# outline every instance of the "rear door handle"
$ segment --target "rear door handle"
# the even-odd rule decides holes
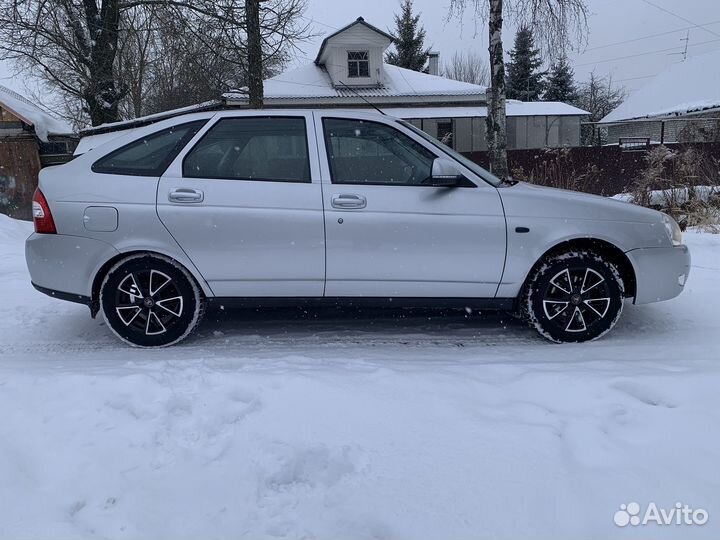
[[[181,203],[201,203],[204,199],[204,193],[200,190],[185,188],[177,188],[170,191],[168,195],[168,199],[170,202]]]
[[[332,207],[338,209],[361,209],[367,206],[366,198],[360,195],[352,194],[340,194],[336,195],[333,195],[331,201]]]

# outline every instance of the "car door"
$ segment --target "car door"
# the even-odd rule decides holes
[[[324,141],[320,146],[327,247],[326,296],[493,298],[503,274],[506,242],[505,218],[497,189],[457,163],[469,181],[462,187],[434,187],[422,184],[430,176],[434,158],[448,156],[395,119],[380,120],[338,116],[328,113],[316,113],[316,129]]]
[[[160,179],[157,195],[157,209],[159,217],[206,280],[216,296],[239,297],[275,296],[323,296],[325,260],[322,196],[312,113],[222,112],[192,140]]]

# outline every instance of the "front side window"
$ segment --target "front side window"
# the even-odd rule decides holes
[[[246,117],[244,118],[225,118],[216,123],[186,156],[183,165],[183,176],[189,178],[208,178],[238,180],[276,181],[293,182],[311,182],[305,119],[300,117]]]
[[[94,163],[92,169],[95,173],[118,174],[136,176],[161,176],[173,160],[182,149],[208,120],[201,120],[175,126],[144,137],[110,153]]]
[[[403,120],[398,120],[398,123],[409,129],[441,151],[459,162],[492,186],[498,187],[504,182],[500,179],[468,158],[464,156],[408,122]]]
[[[368,51],[348,51],[348,77],[350,78],[369,77],[369,55]]]
[[[359,120],[326,118],[323,123],[332,181],[339,184],[412,185],[423,185],[431,176],[434,154],[399,131],[382,123]]]

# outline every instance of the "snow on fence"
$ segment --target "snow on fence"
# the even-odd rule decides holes
[[[582,142],[586,145],[617,145],[622,143],[622,139],[634,138],[646,140],[648,145],[653,144],[684,143],[720,143],[720,113],[715,111],[708,113],[702,113],[679,117],[667,117],[626,121],[610,123],[582,123]]]

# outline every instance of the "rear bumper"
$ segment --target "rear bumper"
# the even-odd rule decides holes
[[[68,300],[79,297],[91,298],[94,277],[104,262],[117,255],[118,251],[109,244],[95,239],[63,235],[50,235],[33,233],[26,241],[25,249],[26,261],[33,285],[43,292],[50,291],[51,296]]]
[[[662,248],[648,248],[632,250],[626,253],[634,268],[636,276],[637,289],[634,304],[643,304],[662,301],[674,298],[682,292],[689,276],[691,259],[688,247],[684,245]]]
[[[85,305],[89,306],[93,303],[90,297],[48,289],[40,286],[34,283],[31,283],[36,290],[51,297],[71,302]]]

